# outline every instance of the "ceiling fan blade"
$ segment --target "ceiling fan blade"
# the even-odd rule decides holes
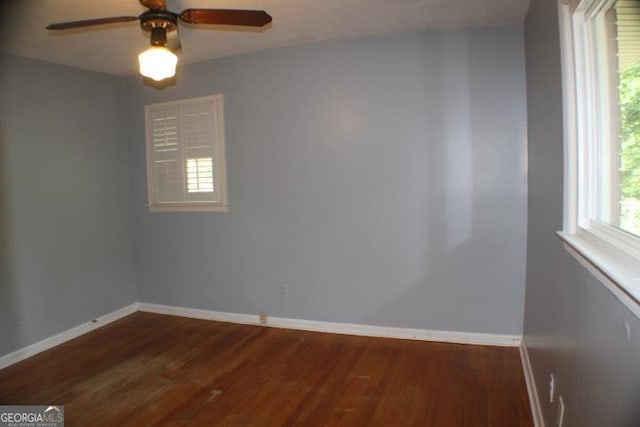
[[[140,3],[146,7],[153,10],[166,10],[167,7],[166,0],[140,0]]]
[[[220,9],[185,9],[179,16],[181,20],[187,23],[194,24],[231,25],[261,27],[271,22],[273,18],[264,11],[254,10]]]
[[[138,20],[140,18],[133,16],[122,16],[118,17],[114,17],[83,20],[58,23],[51,24],[46,27],[47,30],[61,30],[79,28],[83,27],[107,24],[114,23],[134,21]]]

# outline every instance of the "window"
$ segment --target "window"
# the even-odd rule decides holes
[[[565,186],[564,229],[561,235],[570,246],[635,302],[635,310],[640,300],[640,0],[563,0],[559,3],[561,31],[564,99],[565,147]]]
[[[153,211],[227,211],[223,119],[223,99],[221,95],[211,96],[150,105],[146,106],[146,136],[149,209]]]

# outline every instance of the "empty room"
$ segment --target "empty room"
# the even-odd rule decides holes
[[[9,0],[0,6],[0,426],[437,426],[640,427],[640,0]]]

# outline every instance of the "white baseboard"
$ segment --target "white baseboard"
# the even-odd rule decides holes
[[[259,325],[273,327],[342,334],[405,339],[465,344],[518,347],[522,338],[518,335],[487,334],[432,330],[402,328],[368,325],[340,323],[275,317],[268,317],[266,325],[261,323],[258,315],[232,313],[145,303],[139,303],[139,311],[194,318],[252,325]]]
[[[4,368],[56,346],[87,333],[135,312],[138,311],[138,303],[134,303],[99,317],[91,321],[79,325],[18,350],[0,357],[0,369]]]
[[[4,368],[101,327],[137,311],[147,312],[178,316],[243,324],[341,334],[416,340],[466,344],[517,347],[521,342],[521,337],[517,335],[489,334],[403,328],[330,322],[274,317],[269,317],[266,324],[261,323],[258,315],[231,313],[146,303],[134,303],[109,313],[18,350],[0,357],[0,369]],[[526,383],[529,387],[529,378]]]
[[[542,413],[534,375],[530,361],[525,339],[523,335],[520,346],[520,352],[523,370],[532,414],[535,427],[545,427],[544,419]]]

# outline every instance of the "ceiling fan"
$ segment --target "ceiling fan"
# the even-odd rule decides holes
[[[140,71],[143,76],[159,81],[174,75],[177,57],[173,52],[181,49],[178,33],[178,21],[189,24],[230,25],[235,26],[262,27],[272,22],[272,17],[264,11],[256,10],[222,9],[186,9],[179,13],[167,10],[166,0],[139,0],[148,10],[137,16],[121,16],[82,20],[50,24],[45,29],[50,30],[66,30],[106,24],[135,21],[139,21],[142,29],[151,33],[151,47],[139,55]]]

